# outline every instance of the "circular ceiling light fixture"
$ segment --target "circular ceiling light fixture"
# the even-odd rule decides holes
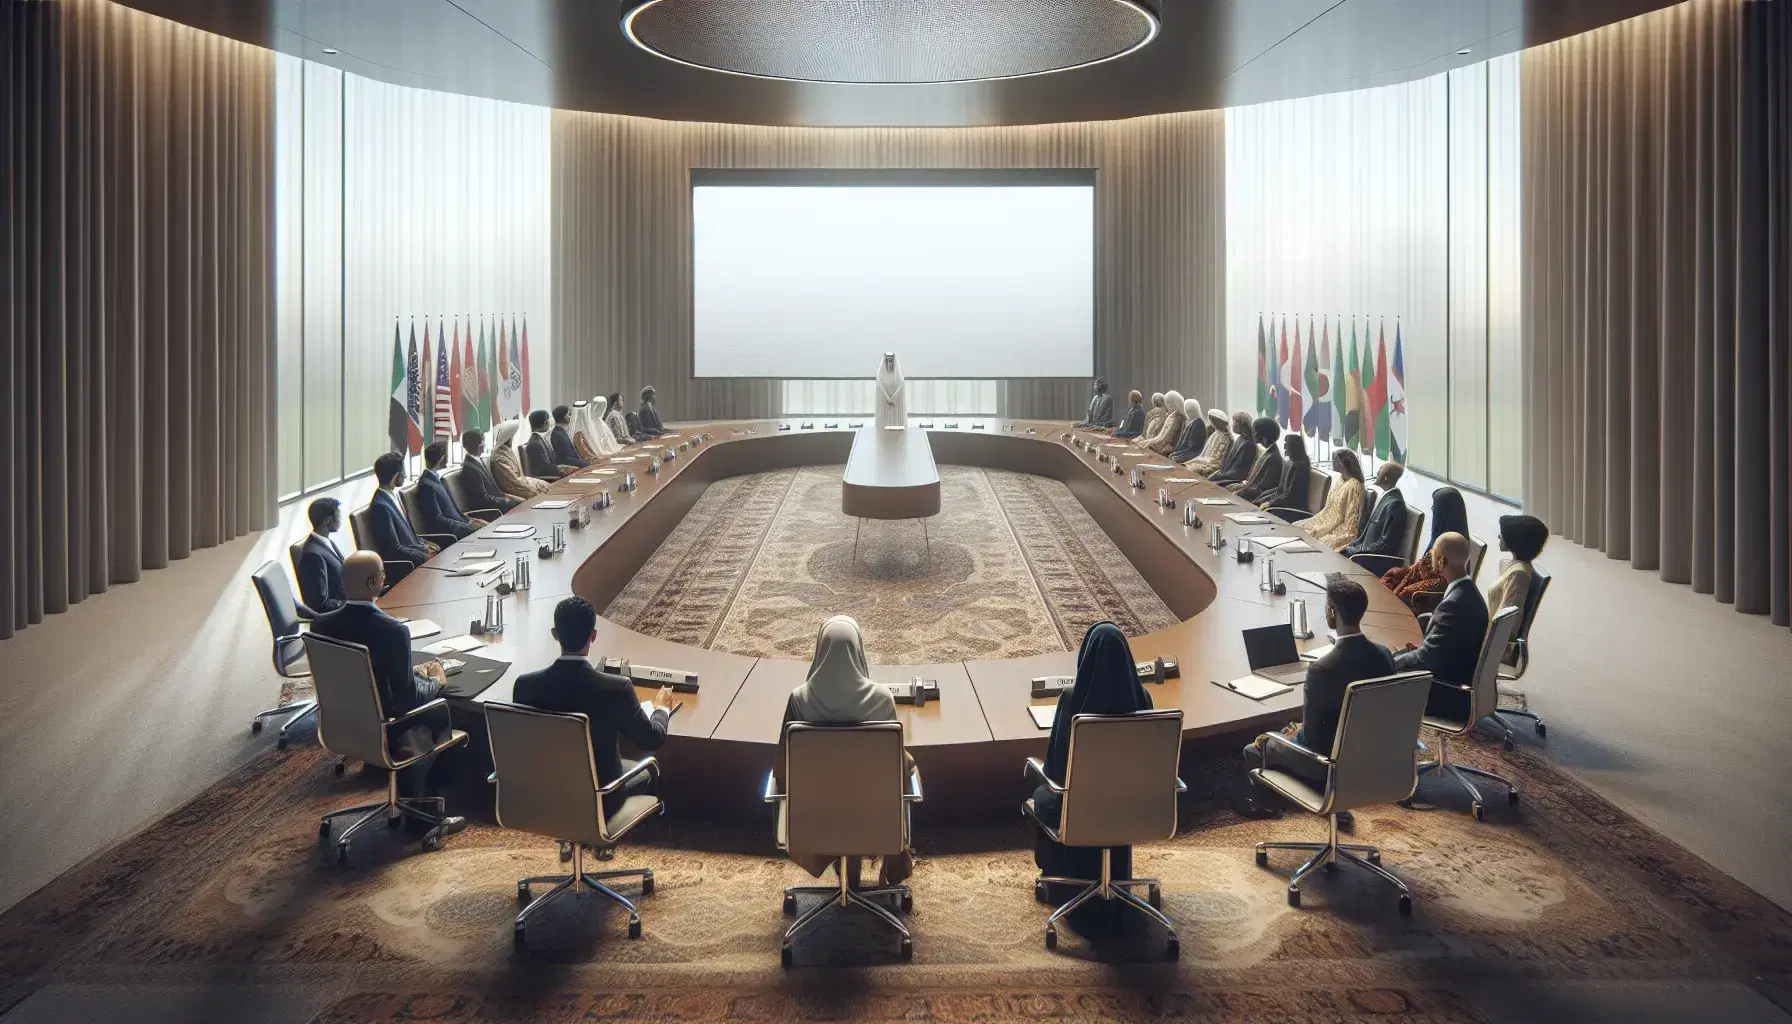
[[[1148,45],[1158,34],[1157,0],[623,0],[622,32],[638,47],[661,58],[701,69],[764,79],[837,84],[939,84],[1000,80],[1072,70],[1124,57]]]

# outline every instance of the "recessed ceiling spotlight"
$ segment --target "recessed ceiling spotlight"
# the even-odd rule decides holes
[[[327,55],[335,55],[339,53],[338,49],[331,47],[323,47],[322,52]]]
[[[1469,55],[1472,48],[1465,47],[1456,51],[1457,55]]]
[[[765,79],[834,84],[945,84],[1018,78],[1086,67],[1127,56],[1149,44],[1158,35],[1161,0],[879,0],[875,3],[831,0],[622,0],[621,30],[633,45],[664,59],[706,70]]]

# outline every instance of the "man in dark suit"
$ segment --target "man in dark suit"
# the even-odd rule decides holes
[[[641,402],[638,412],[638,416],[643,430],[650,437],[658,437],[667,432],[660,418],[655,405],[656,391],[651,385],[641,388],[640,396]]]
[[[384,587],[384,567],[379,555],[360,550],[344,559],[342,577],[349,600],[344,606],[317,619],[311,629],[318,635],[366,646],[379,694],[382,714],[388,721],[408,713],[436,698],[447,681],[441,665],[432,659],[413,670],[409,629],[373,603]],[[388,747],[397,761],[434,749],[451,731],[449,711],[445,704],[388,729]],[[430,753],[398,772],[399,793],[406,797],[430,796],[429,775],[436,756]],[[444,837],[465,828],[463,817],[445,817],[440,825]]]
[[[517,677],[513,690],[513,702],[547,711],[583,713],[587,718],[591,746],[600,784],[605,786],[625,773],[635,762],[622,759],[618,751],[618,737],[626,738],[641,751],[657,750],[663,743],[673,707],[671,688],[662,686],[654,698],[651,717],[643,710],[630,679],[600,671],[587,657],[596,635],[596,608],[580,597],[567,597],[555,607],[553,634],[563,654],[549,667]],[[615,814],[628,796],[646,792],[650,777],[645,772],[605,798],[605,815]]]
[[[1093,392],[1084,420],[1074,426],[1088,428],[1111,428],[1116,426],[1118,421],[1115,415],[1113,397],[1109,392],[1109,385],[1105,378],[1098,377],[1094,379]]]
[[[1403,467],[1399,462],[1387,461],[1382,464],[1375,475],[1375,485],[1383,492],[1360,535],[1340,552],[1347,557],[1362,554],[1389,556],[1402,556],[1405,536],[1407,508],[1397,485],[1403,473]]]
[[[445,467],[448,453],[447,441],[435,441],[425,448],[424,456],[426,468],[419,478],[416,503],[425,533],[449,534],[458,540],[489,524],[483,520],[470,518],[462,513],[441,476],[441,470]]]
[[[408,568],[401,568],[392,573],[391,582],[396,583],[437,552],[437,546],[418,537],[411,525],[396,492],[404,478],[404,458],[398,452],[388,452],[375,459],[374,472],[378,487],[368,508],[374,550],[386,561],[411,563]]]
[[[313,530],[306,539],[296,568],[301,602],[313,618],[343,607],[348,602],[341,575],[343,557],[329,536],[342,526],[341,504],[337,499],[325,497],[311,501],[307,511]]]
[[[1247,767],[1281,769],[1323,789],[1327,772],[1302,753],[1280,742],[1284,736],[1300,747],[1326,757],[1331,756],[1346,690],[1352,682],[1395,674],[1395,659],[1388,649],[1362,635],[1359,624],[1368,607],[1368,596],[1361,584],[1341,574],[1332,574],[1327,580],[1326,622],[1338,637],[1330,650],[1307,668],[1302,722],[1277,734],[1264,734],[1243,749]],[[1250,801],[1236,809],[1246,817],[1280,817],[1280,813],[1253,782]],[[1340,814],[1340,824],[1347,827],[1351,823],[1345,814]]]
[[[524,471],[528,476],[546,480],[554,480],[573,472],[578,468],[569,464],[560,464],[555,458],[549,434],[552,422],[550,415],[546,410],[536,410],[530,414],[529,422],[532,433],[522,448]]]
[[[1464,691],[1436,684],[1472,685],[1490,619],[1487,603],[1467,571],[1471,553],[1470,541],[1461,533],[1447,532],[1437,538],[1431,555],[1446,581],[1444,595],[1432,613],[1421,644],[1409,645],[1394,657],[1397,671],[1427,670],[1435,680],[1426,709],[1427,716],[1462,718],[1470,712],[1471,696]]]
[[[571,415],[571,408],[564,404],[555,407],[552,414],[554,424],[550,436],[553,457],[560,465],[569,465],[580,469],[589,467],[589,462],[579,457],[572,440],[568,427]]]
[[[484,458],[485,446],[485,435],[481,430],[471,429],[463,432],[462,439],[464,454],[462,469],[463,479],[468,481],[468,491],[477,501],[477,507],[506,512],[520,504],[520,500],[503,493]]]

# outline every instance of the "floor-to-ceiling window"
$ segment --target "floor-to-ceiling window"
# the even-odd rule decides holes
[[[278,295],[279,490],[287,498],[366,471],[377,454],[391,449],[390,410],[396,353],[406,372],[415,349],[426,434],[436,424],[433,395],[441,367],[480,363],[481,341],[489,369],[507,372],[512,352],[529,371],[527,391],[490,382],[501,415],[569,398],[550,393],[549,113],[548,109],[387,84],[286,55],[277,55],[276,224]],[[453,427],[467,426],[459,380],[450,380]]]
[[[1342,443],[1379,459],[1393,457],[1462,486],[1516,500],[1522,498],[1519,442],[1519,204],[1518,57],[1514,54],[1399,85],[1228,109],[1227,114],[1227,394],[1231,408],[1265,412],[1287,423],[1297,405],[1303,430],[1324,449]]]

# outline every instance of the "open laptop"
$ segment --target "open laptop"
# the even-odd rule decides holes
[[[1242,630],[1251,675],[1277,683],[1290,686],[1305,682],[1308,663],[1301,659],[1290,623],[1281,624]]]

